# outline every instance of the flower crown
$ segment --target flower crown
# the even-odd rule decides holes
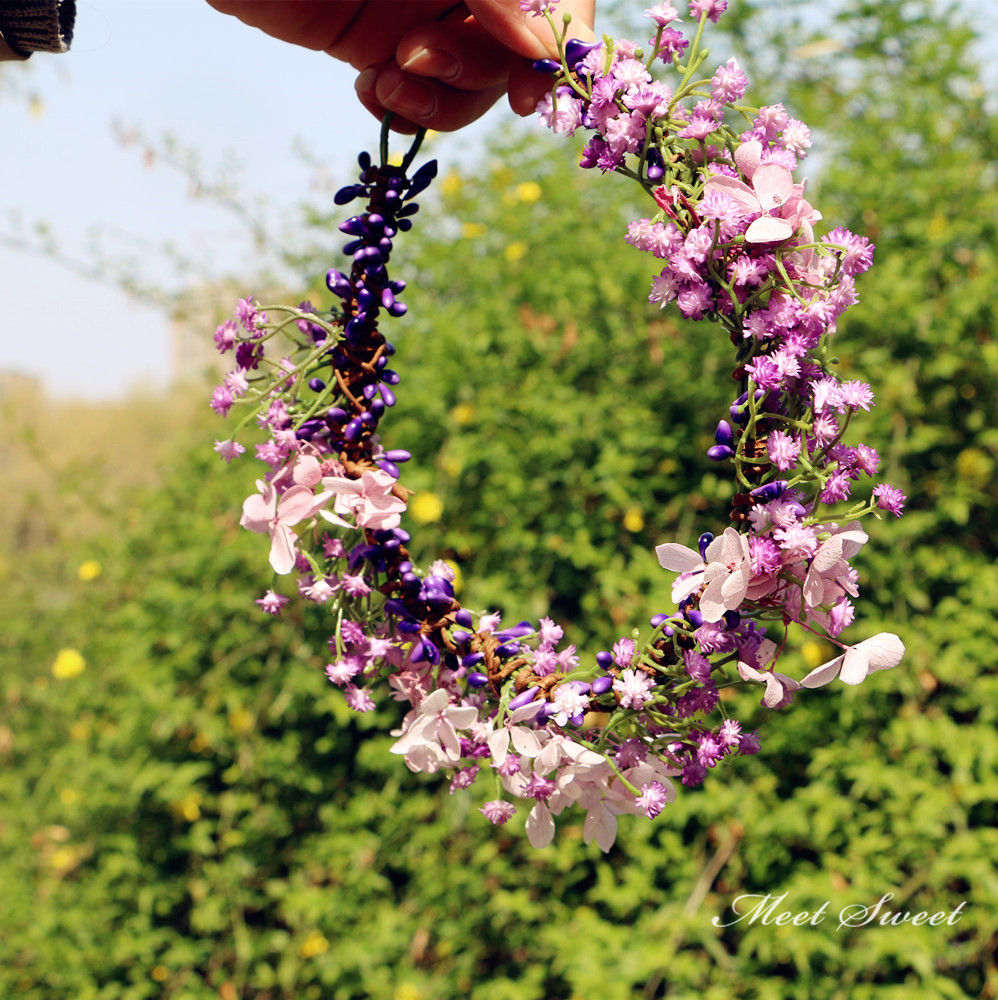
[[[330,311],[239,301],[235,316],[214,333],[220,352],[235,351],[235,367],[215,390],[210,405],[223,416],[238,400],[270,435],[255,451],[268,470],[243,506],[242,526],[270,537],[270,564],[277,576],[295,575],[301,596],[330,610],[328,678],[357,712],[375,708],[374,694],[385,681],[393,698],[409,707],[391,748],[412,770],[449,774],[452,792],[490,771],[496,791],[480,810],[494,825],[508,821],[518,800],[531,803],[525,826],[532,845],[543,848],[554,838],[554,816],[573,803],[585,810],[584,839],[609,850],[622,812],[656,817],[675,794],[675,780],[694,787],[721,761],[760,750],[760,740],[719,706],[722,685],[761,684],[763,707],[787,707],[799,689],[820,687],[837,677],[849,685],[899,662],[905,647],[886,632],[849,646],[837,638],[853,619],[859,579],[850,562],[867,540],[860,518],[902,513],[904,494],[884,482],[873,485],[868,501],[851,496],[858,482],[876,477],[880,457],[870,445],[844,443],[851,416],[874,402],[870,386],[835,375],[828,347],[840,315],[857,300],[854,278],[872,265],[873,244],[839,227],[817,240],[812,226],[821,218],[792,174],[811,144],[809,130],[780,104],[757,108],[742,105],[747,79],[733,58],[706,77],[703,29],[725,11],[725,0],[691,0],[694,37],[681,34],[675,7],[660,2],[646,12],[656,28],[647,51],[628,41],[578,42],[552,19],[553,0],[521,0],[523,10],[548,18],[560,56],[534,65],[553,76],[553,88],[537,111],[555,133],[587,133],[580,166],[629,176],[649,195],[649,215],[629,224],[626,241],[664,262],[648,299],[722,328],[733,345],[738,394],[717,427],[709,458],[730,468],[738,487],[723,532],[701,534],[694,548],[668,541],[655,549],[662,568],[677,574],[671,588],[676,610],[655,615],[644,637],[637,630],[585,663],[552,620],[515,623],[465,608],[454,595],[454,569],[440,560],[422,571],[410,560],[402,521],[409,495],[399,470],[411,455],[384,447],[378,430],[401,381],[380,325],[405,313],[404,282],[388,276],[395,237],[411,228],[419,196],[437,173],[432,161],[411,172],[421,135],[398,166],[389,163],[386,120],[378,163],[361,153],[359,180],[336,193],[337,206],[361,199],[365,208],[342,223],[350,269],[328,271],[326,284],[340,304]],[[774,669],[792,622],[841,647],[841,654],[797,680]],[[276,615],[290,598],[270,590],[256,603]],[[227,462],[246,450],[233,437],[215,446]],[[652,77],[656,61],[679,74],[672,87]],[[276,360],[266,349],[291,342],[291,350]]]

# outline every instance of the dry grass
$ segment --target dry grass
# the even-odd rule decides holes
[[[93,538],[120,519],[139,491],[155,485],[162,473],[165,459],[180,441],[197,433],[204,435],[208,425],[207,394],[203,388],[189,388],[158,396],[140,396],[122,401],[99,403],[50,400],[32,393],[6,394],[0,401],[0,457],[5,489],[5,517],[0,520],[0,579],[8,575],[12,563],[28,560],[42,573],[64,561],[66,550],[80,551],[80,543]]]

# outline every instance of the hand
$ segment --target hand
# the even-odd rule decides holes
[[[412,132],[419,126],[448,132],[461,128],[486,112],[505,92],[515,113],[528,116],[551,85],[551,77],[534,72],[530,64],[537,58],[557,56],[547,20],[522,13],[517,0],[367,0],[207,0],[214,7],[283,40],[326,53],[360,70],[355,86],[361,103],[379,120],[390,110],[395,131]],[[566,11],[574,17],[568,36],[591,40],[595,0],[564,0],[552,9],[557,24]]]

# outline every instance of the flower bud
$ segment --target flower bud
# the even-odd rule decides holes
[[[723,446],[732,447],[734,443],[733,433],[730,425],[725,419],[718,422],[715,432],[715,441],[717,445]]]
[[[466,628],[471,628],[473,625],[473,618],[470,612],[463,608],[460,608],[454,615],[455,622],[460,625]]]
[[[339,230],[346,234],[354,236],[362,236],[369,230],[365,219],[361,216],[354,216],[349,218],[339,225]]]
[[[426,189],[436,176],[438,169],[438,165],[436,160],[430,160],[419,168],[413,176],[409,183],[406,196],[406,200],[410,200]]]
[[[367,192],[363,185],[349,185],[340,189],[335,193],[333,198],[334,204],[341,206],[346,204]]]
[[[600,43],[596,42],[588,43],[575,38],[567,40],[565,47],[565,60],[568,68],[574,70],[579,62],[590,52],[599,47]]]
[[[537,59],[532,63],[532,67],[535,71],[551,75],[555,75],[560,71],[561,67],[560,63],[555,60],[549,58]]]
[[[785,492],[787,488],[787,482],[783,480],[778,480],[765,484],[752,490],[750,495],[754,498],[763,502],[771,501],[780,498]]]
[[[469,687],[478,688],[484,687],[488,682],[488,678],[486,674],[478,672],[468,674],[467,681]]]
[[[608,651],[599,651],[596,655],[597,664],[604,670],[608,669],[613,664],[613,655]]]
[[[713,461],[723,461],[733,457],[735,453],[732,448],[725,445],[716,445],[707,450],[707,457]]]
[[[715,536],[710,532],[703,532],[698,539],[698,549],[702,559],[706,559],[706,549],[713,540]]]
[[[474,652],[462,657],[461,662],[463,667],[472,667],[477,665],[484,660],[484,654],[480,652]]]
[[[609,676],[603,676],[595,679],[592,683],[591,688],[594,695],[600,695],[605,693],[612,688],[613,678]]]
[[[531,703],[539,690],[539,687],[535,686],[525,690],[518,695],[511,699],[508,706],[510,711],[514,711]]]

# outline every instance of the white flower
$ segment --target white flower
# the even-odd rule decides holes
[[[543,701],[535,701],[516,709],[506,716],[503,726],[490,734],[487,741],[496,766],[501,766],[506,758],[511,740],[516,752],[521,756],[532,758],[537,757],[541,750],[541,743],[535,731],[519,724],[534,718],[544,703]]]
[[[460,744],[456,729],[466,729],[476,721],[479,710],[472,706],[457,706],[450,704],[450,695],[446,690],[438,689],[430,694],[422,701],[402,735],[390,749],[392,753],[408,755],[418,747],[426,746],[440,749],[448,760],[456,762],[461,758]]]
[[[702,585],[706,584],[698,607],[706,622],[718,622],[726,611],[738,609],[745,597],[752,574],[748,538],[730,527],[708,545],[702,558],[694,551],[677,543],[666,543],[656,547],[656,554],[662,567],[682,574],[673,584],[672,597],[676,604],[687,598]]]
[[[880,670],[892,668],[898,664],[903,656],[905,648],[899,637],[891,633],[880,633],[846,649],[844,653],[813,670],[802,679],[801,686],[808,688],[816,688],[827,684],[837,676],[845,683],[857,686],[872,673]]]

